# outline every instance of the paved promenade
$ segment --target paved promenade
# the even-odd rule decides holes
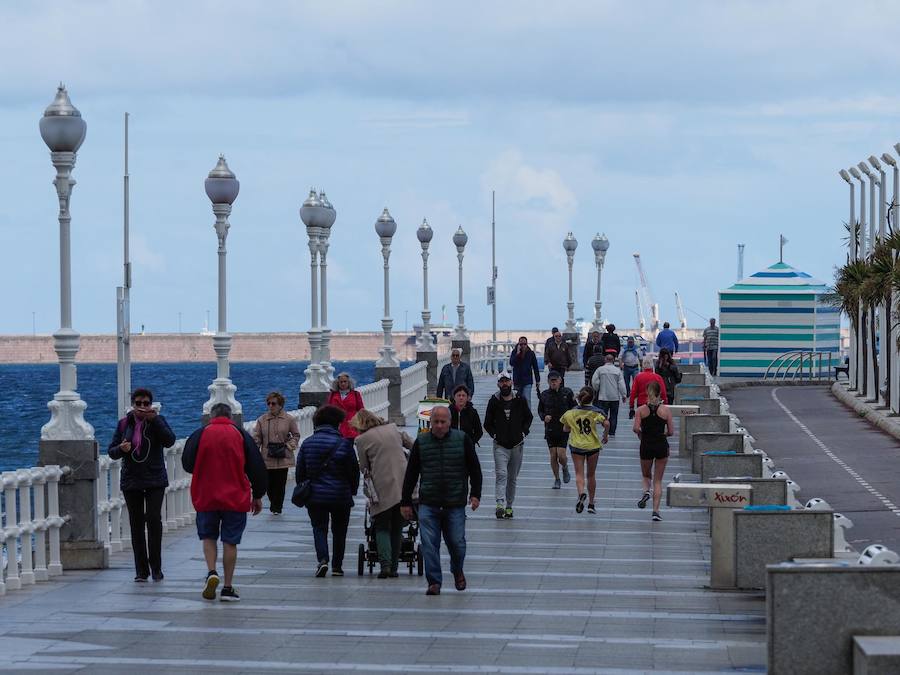
[[[801,487],[800,495],[803,501],[813,497],[823,497],[836,510],[849,517],[855,524],[847,533],[848,542],[860,551],[874,543],[881,543],[896,551],[900,550],[900,443],[836,400],[828,386],[745,387],[725,391],[730,407],[757,441],[756,446],[772,457],[777,467],[787,472]]]
[[[356,576],[356,548],[363,539],[361,498],[351,521],[344,578],[313,579],[315,559],[307,514],[290,506],[280,518],[264,513],[251,520],[240,551],[235,583],[243,598],[240,604],[203,601],[200,582],[206,571],[193,527],[165,538],[165,582],[134,585],[130,553],[113,555],[112,569],[100,572],[69,572],[60,580],[9,593],[0,602],[0,668],[60,672],[342,672],[616,673],[764,671],[765,658],[764,597],[755,593],[713,592],[704,587],[708,580],[709,543],[706,512],[662,508],[663,523],[651,523],[649,510],[635,507],[641,490],[636,441],[623,414],[617,437],[604,450],[598,469],[598,514],[575,514],[575,482],[553,491],[541,424],[535,424],[527,445],[513,520],[497,521],[493,514],[493,463],[489,444],[479,450],[486,479],[482,507],[468,518],[467,592],[457,593],[449,583],[440,597],[425,597],[425,578],[405,575],[391,581]],[[476,404],[481,412],[495,387],[493,378],[477,381]],[[668,474],[688,470],[685,461],[673,458]]]

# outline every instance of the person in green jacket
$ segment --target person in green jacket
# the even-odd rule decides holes
[[[428,587],[425,595],[440,595],[442,580],[440,557],[440,546],[442,533],[450,555],[450,563],[456,590],[463,591],[466,587],[463,565],[466,551],[465,530],[465,509],[467,502],[474,512],[480,504],[482,481],[481,467],[471,437],[463,431],[450,428],[450,411],[445,406],[435,406],[431,414],[431,429],[419,435],[412,447],[403,484],[401,502],[401,515],[408,520],[414,519],[412,495],[415,487],[419,482],[418,517],[425,571]]]

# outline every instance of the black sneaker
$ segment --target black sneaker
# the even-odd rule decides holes
[[[653,513],[652,511],[652,520],[655,521],[662,521],[661,514],[660,516],[659,512],[654,511]]]
[[[220,594],[220,601],[225,602],[240,602],[240,597],[235,589],[231,586],[224,586]]]
[[[136,575],[134,578],[134,582],[139,583],[146,583],[148,580],[148,576],[144,575]]]
[[[379,579],[386,579],[390,577],[390,572],[387,568],[382,568],[378,574],[377,577]]]
[[[585,506],[585,502],[587,498],[587,493],[582,493],[579,497],[578,501],[575,508],[576,512],[580,514],[583,512]]]
[[[161,570],[153,572],[152,573],[152,578],[154,582],[158,582],[163,580],[164,576],[163,572]]]
[[[328,562],[320,562],[318,565],[315,573],[315,577],[322,578],[326,576],[328,569]]]
[[[638,502],[638,508],[644,509],[651,496],[650,492],[645,492],[641,498]]]
[[[497,519],[504,519],[505,515],[505,509],[503,505],[499,503],[496,507],[495,511],[495,515]]]
[[[343,577],[344,573],[342,569],[340,568],[333,568],[332,571],[332,576],[335,577]]]
[[[504,517],[506,519],[511,519],[514,517],[514,513],[512,508],[510,507],[505,508]]]
[[[588,504],[587,511],[591,514],[596,514],[596,509],[594,504]]]
[[[202,598],[209,600],[214,600],[216,596],[216,590],[220,582],[220,578],[215,570],[210,570],[206,578],[204,588],[202,592]]]

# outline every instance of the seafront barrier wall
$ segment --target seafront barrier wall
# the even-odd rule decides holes
[[[156,363],[177,362],[215,362],[211,335],[176,334],[134,334],[131,338],[132,361]],[[304,361],[309,359],[309,346],[307,333],[234,333],[230,362],[267,362]],[[53,349],[53,338],[49,335],[0,335],[0,364],[57,364],[57,356]],[[332,359],[337,361],[376,360],[383,342],[383,332],[352,332],[348,333],[332,333],[331,350]],[[81,336],[81,345],[77,357],[78,363],[114,363],[116,359],[116,336],[111,334],[86,334]],[[394,333],[393,343],[400,359],[406,361],[415,361],[414,333]],[[515,340],[520,334],[542,347],[549,331],[531,329],[519,331],[505,331],[497,336],[499,340],[505,340],[508,332]],[[468,331],[473,343],[488,341],[491,335],[490,331]],[[448,336],[440,335],[439,346],[449,349],[451,337],[448,330]]]

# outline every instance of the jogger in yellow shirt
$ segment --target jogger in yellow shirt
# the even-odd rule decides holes
[[[580,405],[564,413],[560,420],[564,426],[564,431],[569,432],[569,446],[576,472],[576,486],[579,496],[575,512],[582,513],[587,499],[589,513],[595,513],[596,469],[602,445],[608,442],[609,422],[599,409],[592,405],[594,390],[587,385],[581,389],[576,398]],[[598,425],[603,427],[602,441],[597,432]],[[585,492],[585,474],[587,474],[587,492]]]

